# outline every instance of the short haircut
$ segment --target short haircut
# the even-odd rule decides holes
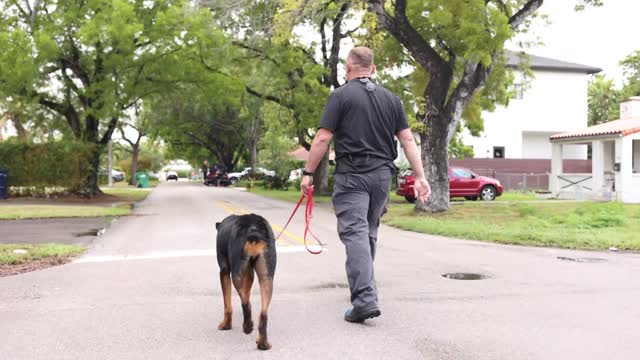
[[[352,65],[362,68],[367,68],[372,66],[374,62],[374,55],[372,50],[366,47],[355,47],[349,52],[348,57],[351,61]]]

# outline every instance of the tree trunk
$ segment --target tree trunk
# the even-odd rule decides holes
[[[449,209],[450,204],[449,181],[449,166],[448,145],[447,141],[448,135],[448,121],[437,116],[429,117],[427,130],[420,132],[422,158],[425,169],[425,175],[430,185],[432,192],[426,203],[416,202],[415,210],[421,212],[427,212],[432,213],[443,212]]]
[[[131,172],[129,181],[129,185],[131,185],[136,186],[137,184],[136,178],[137,170],[137,165],[140,149],[139,142],[132,147],[132,159],[130,172]]]
[[[313,180],[314,184],[314,188],[318,194],[323,195],[329,195],[332,189],[329,189],[329,150],[324,155],[321,161],[314,174]]]
[[[98,171],[100,160],[100,156],[104,149],[103,146],[95,145],[90,152],[88,164],[87,175],[83,183],[74,192],[84,197],[88,197],[90,198],[102,194],[98,184]]]
[[[16,131],[18,139],[25,141],[28,140],[28,135],[18,114],[14,112],[9,115],[13,125]]]
[[[255,171],[256,166],[257,162],[258,150],[258,143],[257,139],[252,139],[251,144],[250,164],[251,168]]]

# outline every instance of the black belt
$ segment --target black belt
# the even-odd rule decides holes
[[[352,162],[353,162],[354,159],[360,160],[364,159],[365,160],[372,158],[386,160],[386,158],[385,158],[371,154],[346,154],[336,158],[336,161],[340,160],[347,159]]]

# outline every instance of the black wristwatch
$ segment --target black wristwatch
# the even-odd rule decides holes
[[[313,176],[313,172],[309,172],[305,170],[304,169],[302,173],[304,177],[305,176]]]

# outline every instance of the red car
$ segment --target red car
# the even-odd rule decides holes
[[[460,167],[449,167],[449,176],[450,198],[463,197],[468,200],[477,200],[478,198],[488,201],[495,200],[496,196],[502,196],[503,188],[501,184],[498,180],[488,177],[480,176],[468,169]],[[404,197],[407,201],[412,203],[415,202],[414,189],[414,178],[412,170],[408,170],[398,175],[398,187],[395,193]]]

